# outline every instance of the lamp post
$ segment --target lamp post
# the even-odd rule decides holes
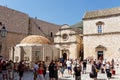
[[[7,31],[5,25],[4,26],[1,22],[0,25],[2,28],[0,30],[1,39],[6,37],[7,33]],[[4,50],[6,53],[6,44],[4,44],[5,48],[4,46]],[[1,43],[1,48],[2,48],[3,45]],[[1,51],[0,54],[1,56]],[[3,41],[3,40],[2,39],[2,41]],[[0,50],[1,50],[1,49],[0,49]]]
[[[7,33],[6,26],[5,28],[4,24],[0,31],[1,37],[4,38],[6,37]]]

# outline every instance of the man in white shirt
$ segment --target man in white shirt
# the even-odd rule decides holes
[[[72,69],[71,68],[72,64],[70,60],[68,59],[66,62],[67,67],[69,75],[70,74],[72,74]]]

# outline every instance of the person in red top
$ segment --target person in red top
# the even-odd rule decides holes
[[[42,62],[41,64],[40,62],[38,72],[39,79],[37,80],[45,80],[43,73],[44,69]]]

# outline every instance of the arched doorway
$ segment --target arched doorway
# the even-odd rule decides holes
[[[62,53],[62,57],[65,61],[68,57],[69,59],[69,50],[67,49],[63,49],[61,55]]]
[[[67,58],[67,54],[65,53],[62,54],[64,60],[68,59]]]
[[[98,60],[103,60],[104,58],[104,51],[108,50],[105,48],[107,47],[101,46],[103,45],[99,45],[96,47],[97,57]]]
[[[104,59],[103,56],[103,51],[97,51],[97,59],[99,60],[103,60]]]

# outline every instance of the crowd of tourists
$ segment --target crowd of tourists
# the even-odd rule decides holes
[[[76,60],[69,59],[65,60],[67,59],[60,59],[56,60],[52,60],[48,66],[42,61],[36,62],[35,63],[33,66],[34,70],[33,73],[34,71],[34,80],[46,80],[45,77],[46,71],[49,71],[49,79],[52,80],[59,80],[59,77],[63,77],[65,69],[67,69],[69,75],[71,75],[75,76],[75,80],[81,80],[81,75],[81,71],[84,71],[82,73],[86,73],[87,61],[88,60],[85,60],[81,62],[80,59],[74,59]]]
[[[13,69],[14,71],[13,67],[14,69],[14,64],[12,60],[7,61],[9,60],[2,60],[1,58],[0,63],[0,71],[2,74],[2,80],[13,80]]]
[[[91,78],[94,78],[94,80],[98,80],[97,79],[98,72],[103,73],[105,73],[108,79],[112,77],[113,74],[114,76],[116,72],[115,69],[115,65],[114,67],[115,63],[114,59],[110,60],[112,61],[107,61],[106,59],[102,60],[104,59],[95,60],[97,59],[93,60],[92,61],[92,65],[90,74],[89,74]],[[119,66],[118,62],[117,65],[118,66]]]
[[[52,60],[49,64],[48,66],[44,61],[38,61],[34,63],[33,68],[34,80],[46,80],[46,74],[48,70],[49,72],[49,79],[52,80],[59,80],[60,77],[64,77],[65,71],[66,70],[67,70],[69,75],[73,76],[75,79],[76,80],[81,80],[81,74],[85,74],[87,73],[86,68],[87,70],[87,64],[90,64],[91,66],[91,72],[89,74],[90,78],[94,78],[92,79],[97,80],[98,71],[99,72],[104,73],[106,74],[108,78],[112,78],[110,77],[115,74],[115,66],[114,68],[115,62],[113,58],[111,61],[107,61],[105,58],[105,60],[101,59],[95,60],[97,59],[86,59],[82,61],[79,59],[74,59],[76,60],[70,59],[66,59],[60,58],[62,59]],[[19,75],[19,80],[23,80],[22,78],[24,73],[26,69],[25,63],[24,61],[20,61],[17,65],[16,67],[15,63],[11,60],[0,60],[0,71],[2,74],[2,80],[13,80],[14,78],[14,71],[18,71],[17,72]],[[119,64],[116,65],[119,66]]]
[[[19,63],[15,63],[11,60],[6,60],[3,58],[4,59],[0,59],[0,73],[2,73],[2,79],[0,79],[1,80],[14,80],[14,72],[17,72],[19,75],[19,80],[22,80],[23,74],[26,68],[25,63],[24,61],[20,61]]]
[[[113,74],[114,76],[115,72],[115,66],[114,68],[115,62],[113,58],[111,61],[107,61],[105,58],[105,60],[101,59],[95,60],[97,59],[92,59],[90,60],[86,59],[82,61],[79,59],[74,59],[76,60],[70,59],[66,59],[68,60],[62,59],[60,59],[55,61],[53,60],[51,61],[48,67],[44,64],[42,63],[35,63],[34,68],[34,72],[36,76],[34,76],[34,80],[36,80],[37,79],[37,75],[39,76],[38,79],[40,80],[46,80],[45,77],[46,70],[50,71],[49,72],[49,76],[50,80],[58,80],[58,76],[60,78],[61,76],[62,78],[66,69],[67,69],[69,75],[72,75],[75,79],[76,80],[81,80],[81,74],[85,74],[87,73],[86,68],[87,70],[87,64],[90,64],[91,66],[91,70],[89,74],[90,78],[94,78],[92,79],[97,80],[98,72],[101,73],[102,73],[106,74],[107,78],[111,78]],[[119,64],[116,65],[119,66]],[[42,64],[42,66],[40,65]]]

